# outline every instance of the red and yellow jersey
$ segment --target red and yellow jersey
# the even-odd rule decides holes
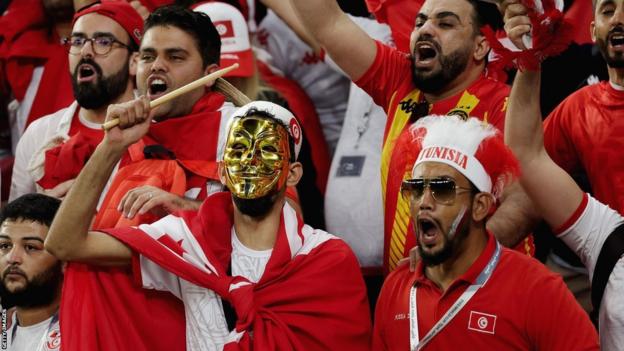
[[[388,116],[384,136],[381,165],[382,192],[384,204],[384,271],[388,272],[394,269],[398,261],[405,256],[415,244],[415,237],[411,223],[408,204],[400,195],[400,183],[410,175],[413,164],[419,150],[414,150],[407,137],[408,125],[413,122],[412,113],[418,114],[424,100],[423,94],[415,86],[412,80],[412,63],[409,56],[377,42],[377,57],[369,70],[356,83],[371,95],[377,104],[383,107]],[[510,88],[506,85],[482,76],[463,92],[429,105],[424,114],[455,115],[476,117],[492,124],[503,131],[504,119]]]
[[[594,197],[624,215],[624,164],[621,153],[624,147],[624,91],[615,89],[608,81],[585,87],[566,98],[549,116],[544,123],[544,145],[552,160],[569,173],[578,173],[583,172],[587,175]]]

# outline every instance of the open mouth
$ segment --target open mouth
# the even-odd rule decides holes
[[[431,219],[427,218],[418,218],[418,224],[419,234],[421,237],[421,244],[426,246],[435,245],[437,236],[441,232],[436,222]]]
[[[160,78],[154,78],[149,80],[149,89],[148,93],[150,98],[154,98],[162,95],[167,91],[168,87],[166,81]]]
[[[609,39],[609,43],[612,47],[624,49],[624,33],[618,33],[620,32],[610,35]]]
[[[420,65],[428,65],[432,64],[434,60],[437,56],[438,52],[434,45],[429,42],[420,42],[416,44],[415,53],[415,62]]]
[[[96,72],[95,68],[91,65],[89,64],[83,64],[78,67],[78,81],[80,82],[84,82],[94,80],[96,77]]]

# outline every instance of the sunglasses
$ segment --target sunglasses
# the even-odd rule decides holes
[[[409,201],[421,201],[426,189],[429,189],[434,200],[440,204],[449,205],[453,204],[457,194],[465,192],[472,192],[473,189],[458,186],[453,179],[445,177],[438,177],[426,179],[420,178],[404,180],[401,186],[401,193],[404,198]]]

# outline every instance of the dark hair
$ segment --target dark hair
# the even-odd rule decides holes
[[[164,6],[157,9],[151,13],[145,22],[144,29],[145,34],[150,28],[158,26],[171,26],[176,27],[186,32],[194,38],[202,58],[204,68],[210,64],[219,64],[220,57],[221,41],[220,37],[216,29],[209,16],[201,12],[197,12],[174,5],[170,6]]]
[[[497,6],[494,4],[480,0],[467,0],[473,8],[474,12],[472,18],[474,25],[474,29],[475,35],[481,33],[481,28],[486,25],[489,25],[493,30],[502,29],[504,26],[503,18]]]
[[[0,214],[0,225],[7,220],[30,220],[48,226],[50,226],[59,207],[61,202],[59,199],[41,194],[32,193],[21,196],[7,204]]]
[[[272,114],[270,112],[258,109],[251,107],[241,118],[253,116],[269,119],[276,122],[286,130],[288,137],[288,141],[290,156],[289,162],[296,162],[295,147],[294,141],[290,133],[289,128],[283,121],[277,118]]]

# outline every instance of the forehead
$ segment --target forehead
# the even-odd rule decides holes
[[[37,237],[45,241],[45,238],[49,229],[46,225],[30,220],[19,220],[5,220],[0,227],[0,235],[4,236],[8,236],[12,241],[18,241],[25,237]]]
[[[413,178],[424,178],[445,177],[449,177],[455,180],[458,185],[466,184],[470,183],[469,182],[466,177],[454,168],[448,165],[443,163],[435,162],[427,161],[429,162],[424,162],[415,167],[412,173]]]
[[[177,27],[171,26],[157,25],[146,30],[140,45],[141,50],[148,48],[153,49],[158,51],[161,50],[181,49],[186,51],[190,54],[199,54],[198,44],[192,35]]]
[[[618,4],[620,5],[624,4],[624,0],[596,0],[595,3],[595,7],[598,8],[605,5],[612,4],[617,6]]]
[[[468,1],[464,0],[427,0],[420,9],[419,13],[427,16],[432,17],[444,12],[450,12],[456,14],[460,18],[464,18],[472,15],[473,9],[471,5]]]
[[[72,29],[72,34],[81,33],[89,37],[92,37],[94,33],[109,33],[119,40],[126,43],[131,39],[121,25],[109,17],[94,13],[90,13],[85,15],[84,15],[77,19]]]
[[[282,134],[281,131],[286,132],[284,127],[277,121],[269,118],[254,116],[250,116],[242,118],[238,118],[233,121],[231,129],[232,132],[237,131],[245,130],[253,135],[257,135],[261,133],[269,133],[273,134],[277,133]]]

